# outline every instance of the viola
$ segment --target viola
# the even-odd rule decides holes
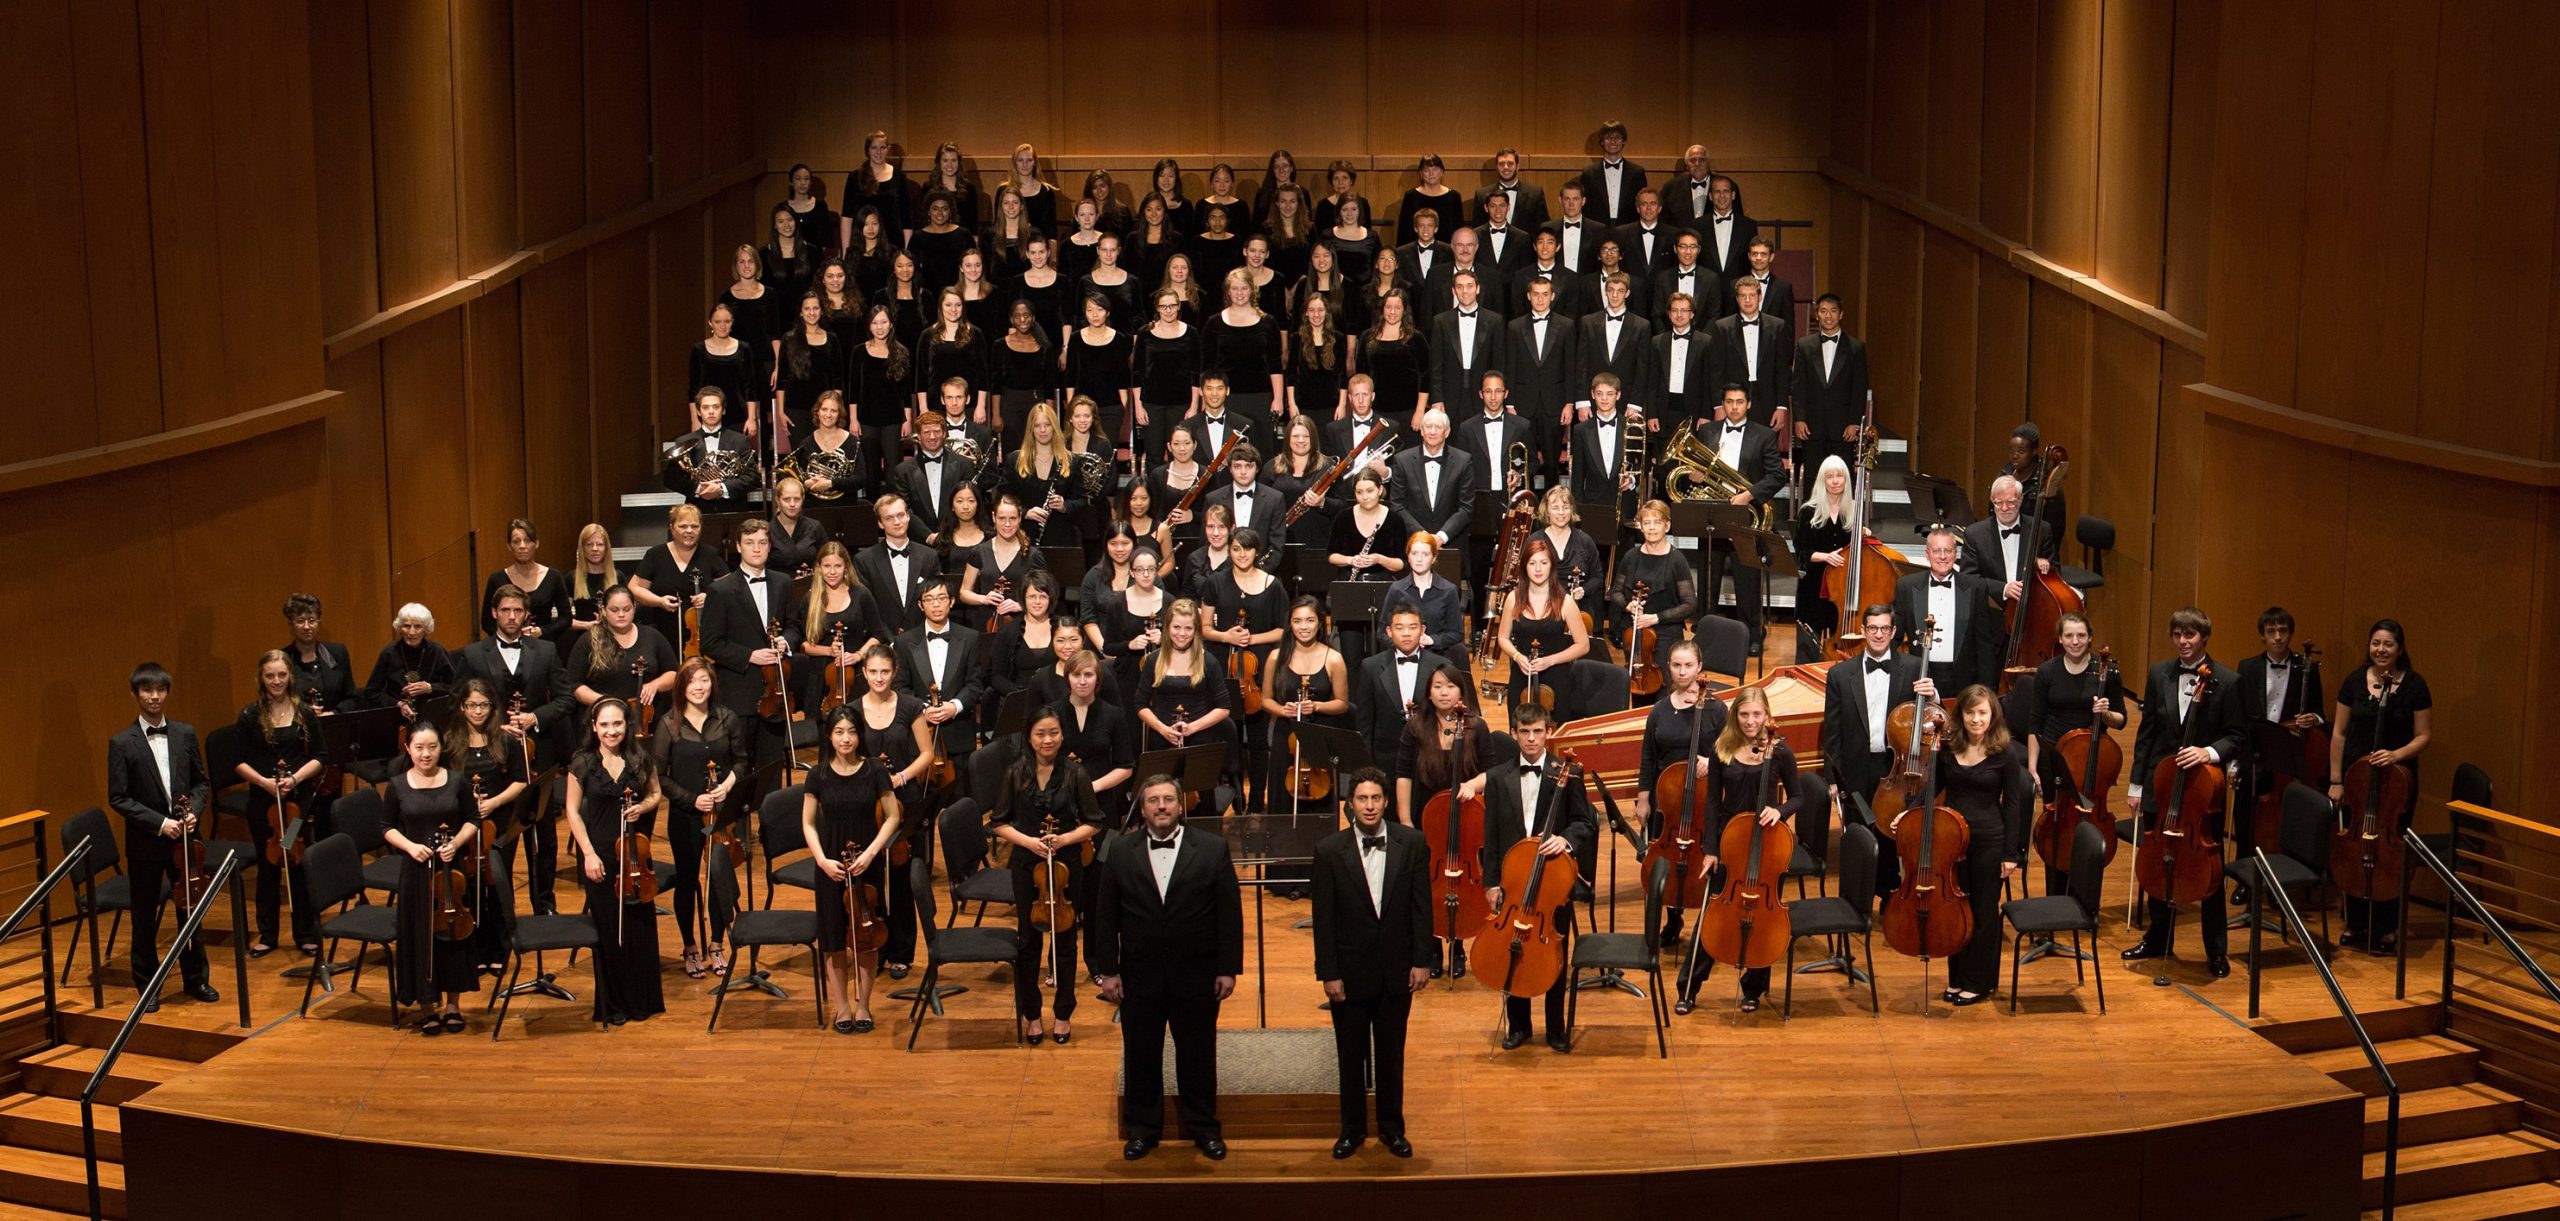
[[[431,925],[437,939],[458,941],[470,938],[477,929],[469,882],[464,870],[443,858],[442,852],[452,841],[451,833],[440,825],[433,834],[429,846],[429,894],[431,906]]]
[[[1567,595],[1572,600],[1584,626],[1586,638],[1591,635],[1595,626],[1592,614],[1582,607],[1586,592],[1584,581],[1584,571],[1578,564],[1567,572],[1564,584]]]
[[[1542,674],[1535,664],[1540,657],[1541,645],[1533,640],[1530,650],[1530,666],[1528,683],[1524,693],[1527,703],[1552,712],[1555,706],[1554,688],[1542,681]]]
[[[692,596],[685,599],[679,617],[679,635],[682,642],[680,651],[683,659],[690,660],[702,655],[699,634],[700,607],[692,600],[702,595],[700,573],[689,573],[692,586]]]
[[[2384,713],[2401,680],[2388,676],[2372,716],[2374,730],[2366,754],[2348,765],[2341,780],[2345,799],[2339,806],[2341,829],[2332,840],[2331,876],[2342,892],[2354,898],[2385,901],[2399,897],[2403,854],[2402,828],[2411,803],[2415,777],[2405,764],[2374,765],[2369,752],[2379,751]],[[2352,681],[2367,681],[2360,671]]]
[[[631,662],[631,672],[635,681],[635,694],[630,704],[637,710],[639,725],[636,736],[647,738],[652,736],[657,712],[656,703],[642,698],[647,682],[643,659],[635,654]]]
[[[769,720],[788,717],[788,658],[781,626],[778,622],[768,622],[766,637],[776,659],[771,665],[761,668],[762,689],[757,710],[760,717]]]
[[[1567,911],[1579,871],[1572,852],[1541,856],[1540,845],[1552,831],[1554,812],[1565,789],[1581,777],[1582,769],[1569,752],[1558,751],[1558,771],[1550,772],[1550,786],[1535,822],[1540,831],[1515,842],[1504,854],[1500,881],[1507,902],[1503,910],[1480,931],[1471,946],[1470,959],[1477,980],[1509,996],[1527,998],[1544,994],[1559,980],[1567,964],[1567,934],[1560,916]]]
[[[996,605],[1012,597],[1009,578],[999,576],[990,592],[991,602],[988,609],[988,622],[985,630],[991,636],[1001,630],[1006,617],[1003,613],[995,609]]]
[[[1631,693],[1639,698],[1657,695],[1663,688],[1666,680],[1662,669],[1656,659],[1658,648],[1658,632],[1655,627],[1631,630],[1627,649]],[[1635,581],[1627,609],[1630,622],[1644,611],[1651,592],[1646,582]]]
[[[1720,836],[1719,853],[1726,874],[1723,889],[1702,906],[1695,933],[1698,949],[1712,960],[1747,970],[1772,966],[1783,957],[1791,937],[1791,927],[1780,887],[1796,847],[1796,836],[1787,822],[1764,826],[1758,813],[1772,806],[1777,769],[1773,736],[1744,748],[1759,752],[1762,769],[1756,804],[1749,810],[1732,814]]]
[[[1937,774],[1940,752],[1951,718],[1942,704],[1915,693],[1911,702],[1894,708],[1888,719],[1888,733],[1897,749],[1896,778],[1879,793],[1875,814],[1888,827],[1903,875],[1882,916],[1888,943],[1896,951],[1925,960],[1951,957],[1971,939],[1974,917],[1961,879],[1969,834],[1961,814],[1938,803]],[[1919,650],[1924,657],[1938,629],[1934,615],[1923,621]]]
[[[1664,899],[1667,910],[1676,911],[1699,906],[1706,897],[1707,856],[1706,797],[1707,778],[1696,775],[1695,761],[1700,757],[1708,696],[1702,679],[1693,690],[1697,703],[1691,707],[1692,727],[1688,751],[1673,765],[1664,767],[1651,797],[1660,832],[1645,853],[1642,876],[1649,876],[1657,861],[1670,861],[1673,867]]]
[[[2111,864],[2120,843],[2114,818],[2107,810],[2107,795],[2123,770],[2123,750],[2107,732],[2101,719],[2094,719],[2091,728],[2070,731],[2061,738],[2056,748],[2063,767],[2063,776],[2046,811],[2035,827],[2032,841],[2039,856],[2053,869],[2067,869],[2073,838],[2082,823],[2097,827],[2105,844],[2105,861]],[[2110,647],[2098,650],[2098,688],[2102,693],[2113,690],[2119,673]]]
[[[727,854],[733,868],[743,865],[749,860],[745,846],[736,834],[737,819],[722,820],[717,802],[714,809],[703,815],[710,843],[721,847]],[[702,791],[706,793],[716,788],[719,782],[717,760],[706,760]]]
[[[468,778],[468,788],[472,800],[471,809],[476,832],[470,848],[470,875],[475,885],[475,912],[477,908],[476,887],[484,884],[495,885],[498,880],[489,863],[488,849],[495,837],[494,822],[482,812],[485,801],[479,777],[475,775]]]
[[[847,918],[848,946],[859,955],[875,955],[885,946],[889,931],[877,887],[865,881],[853,868],[861,849],[849,840],[841,848],[839,862],[844,871],[845,903]]]
[[[2008,610],[2009,643],[1999,686],[2004,693],[2022,676],[2059,652],[2060,615],[2085,608],[2084,596],[2056,573],[2040,572],[2037,565],[2046,505],[2053,488],[2060,483],[2068,466],[2066,450],[2058,444],[2046,450],[2046,472],[2038,485],[2032,509],[2023,516],[2020,550],[2020,593]]]
[[[844,663],[842,654],[845,628],[845,624],[840,620],[830,629],[829,644],[837,653],[828,660],[826,691],[819,710],[821,716],[831,713],[851,699],[850,687],[853,667]]]
[[[2208,763],[2189,768],[2178,767],[2175,753],[2160,760],[2150,780],[2155,824],[2138,839],[2135,877],[2142,892],[2172,904],[2198,901],[2219,888],[2224,880],[2217,822],[2227,784],[2223,767]],[[2181,746],[2201,746],[2216,676],[2207,664],[2200,667],[2181,734]]]
[[[288,830],[300,830],[296,825],[302,820],[301,806],[294,798],[295,789],[289,770],[279,763],[272,777],[279,793],[267,812],[270,834],[263,848],[263,858],[267,865],[286,864],[297,868],[303,864],[305,848],[297,834],[290,843],[287,838]]]
[[[1043,985],[1049,987],[1056,986],[1055,964],[1059,959],[1063,938],[1074,930],[1076,917],[1069,872],[1054,852],[1039,862],[1033,871],[1033,892],[1030,920],[1035,927],[1046,930],[1051,942],[1050,951],[1044,962]],[[1053,812],[1043,816],[1042,834],[1045,839],[1061,833]]]
[[[1265,705],[1261,681],[1262,659],[1249,644],[1231,646],[1228,652],[1228,675],[1238,694],[1244,711],[1249,715],[1261,713]],[[1239,606],[1236,626],[1249,634],[1251,629],[1246,612]]]
[[[2281,843],[2282,793],[2291,782],[2300,781],[2322,791],[2327,787],[2328,765],[2332,743],[2329,729],[2318,724],[2305,729],[2288,728],[2286,732],[2296,740],[2300,760],[2277,759],[2268,765],[2263,781],[2263,790],[2255,800],[2252,808],[2253,843],[2273,849]],[[2311,674],[2320,651],[2316,645],[2305,644],[2292,654],[2285,709],[2303,708]]]
[[[194,816],[191,797],[182,794],[174,799],[173,814],[182,827],[174,863],[177,874],[177,893],[186,910],[192,910],[199,896],[210,884],[205,839],[196,833],[193,823]]]

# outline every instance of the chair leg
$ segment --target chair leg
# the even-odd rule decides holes
[[[1868,980],[1871,998],[1871,1015],[1880,1019],[1880,1000],[1878,996],[1874,967],[1868,968]],[[1872,941],[1872,927],[1864,935],[1865,948],[1871,964],[1874,960]]]
[[[505,987],[501,988],[498,996],[499,1006],[496,1018],[491,1031],[492,1042],[497,1041],[503,1030],[506,1017],[510,1009],[515,988],[522,975],[523,965],[523,954],[519,951],[511,954],[511,969],[506,979]]]
[[[2094,972],[2100,1001],[2102,1017],[2106,1012],[2106,1003],[2104,993],[2104,980],[2107,972],[2103,970]],[[2090,954],[2092,958],[2099,958],[2103,952],[2093,921],[2093,926],[2090,932]]]
[[[1656,1031],[1658,1058],[1667,1060],[1667,1030],[1669,1015],[1661,984],[1659,960],[1658,955],[1648,963],[1651,988],[1648,1000]]]
[[[828,995],[823,966],[821,945],[816,940],[808,944],[813,970],[813,993],[815,1010],[820,1028],[826,1029],[831,1026],[827,1019]],[[756,953],[751,949],[750,971],[754,970],[753,961]]]
[[[2080,931],[2076,929],[2072,931],[2075,969],[2078,983],[2086,984],[2088,975],[2087,967],[2089,956],[2081,954],[2080,943]]]
[[[2017,1010],[2020,979],[2020,970],[2021,956],[2024,933],[2014,934],[2012,941],[2012,985],[2009,1012],[2014,1015]]]
[[[103,961],[111,960],[114,946],[120,933],[125,911],[117,908],[112,914],[107,936],[99,946]]]
[[[1576,1025],[1578,1014],[1578,996],[1582,973],[1582,968],[1577,965],[1570,970],[1567,985],[1567,997],[1566,1032],[1568,1037]]]
[[[917,997],[911,1004],[910,1021],[910,1035],[906,1049],[911,1052],[920,1033],[923,1017],[930,998],[934,995],[938,972],[938,962],[929,961]],[[1016,1021],[1017,1036],[1018,1040],[1020,1021]]]
[[[1784,993],[1782,1004],[1782,1021],[1792,1020],[1792,983],[1795,973],[1795,957],[1796,939],[1791,936],[1788,946],[1785,968]]]
[[[322,963],[316,965],[306,980],[306,990],[299,1009],[298,1016],[307,1017],[310,1003],[319,977],[328,971],[329,958],[325,954]],[[331,941],[327,950],[333,954],[335,942]]]

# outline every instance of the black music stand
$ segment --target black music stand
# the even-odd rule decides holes
[[[991,736],[997,738],[1026,732],[1031,709],[1032,692],[1026,687],[1006,694],[999,703]]]
[[[451,721],[460,701],[460,694],[450,693],[428,697],[414,702],[416,715],[412,723],[428,723],[436,725],[440,730]]]
[[[1960,485],[1951,480],[1920,473],[1904,475],[1904,485],[1910,497],[1914,517],[1920,525],[1943,524],[1961,529],[1977,520],[1967,495]]]
[[[1732,541],[1737,564],[1758,573],[1761,639],[1752,640],[1750,653],[1757,659],[1755,675],[1766,674],[1765,641],[1771,582],[1774,577],[1798,577],[1799,571],[1791,550],[1784,540],[1771,531],[1747,527],[1733,532]]]
[[[1276,879],[1269,876],[1273,866],[1312,864],[1316,844],[1338,828],[1338,816],[1332,811],[1285,814],[1232,815],[1221,819],[1219,830],[1233,844],[1234,864],[1254,868],[1255,876],[1241,883],[1252,890],[1254,898],[1253,920],[1258,1025],[1267,1026],[1267,968],[1263,912],[1265,891],[1274,886],[1299,883],[1301,879]],[[1308,726],[1310,732],[1320,727]]]
[[[1059,544],[1045,544],[1039,548],[1044,566],[1059,583],[1063,591],[1071,592],[1078,589],[1089,566],[1085,551],[1081,543],[1063,543]]]
[[[1215,744],[1206,744],[1147,751],[1140,755],[1134,774],[1138,783],[1143,784],[1148,777],[1162,775],[1173,777],[1185,796],[1197,794],[1213,798],[1221,786],[1228,748],[1223,741]],[[1186,816],[1197,811],[1196,805],[1186,809]]]
[[[1354,570],[1334,568],[1327,547],[1287,544],[1283,548],[1283,561],[1271,571],[1288,574],[1292,579],[1292,589],[1301,590],[1333,583],[1339,575]]]
[[[1382,597],[1390,586],[1389,582],[1337,580],[1327,587],[1326,596],[1337,630],[1347,624],[1374,625],[1378,619]]]
[[[1618,504],[1614,501],[1604,504],[1577,502],[1575,508],[1580,521],[1580,527],[1596,542],[1605,539],[1614,541],[1623,524]]]
[[[1729,538],[1739,532],[1753,529],[1754,515],[1751,509],[1719,501],[1670,503],[1670,525],[1667,535],[1673,538],[1695,538],[1700,540],[1692,566],[1693,575],[1700,581],[1700,613],[1712,613],[1720,601],[1720,583],[1716,579],[1714,551],[1720,537]]]
[[[402,722],[396,706],[362,708],[324,714],[317,717],[322,737],[322,762],[345,770],[355,762],[395,757],[401,753],[400,730]]]

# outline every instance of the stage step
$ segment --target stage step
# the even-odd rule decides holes
[[[76,1156],[83,1154],[83,1134],[79,1105],[76,1098],[61,1098],[37,1094],[20,1094],[0,1099],[0,1144]],[[121,1162],[120,1110],[114,1106],[94,1107],[100,1157],[108,1161]]]
[[[2344,1017],[2328,1016],[2315,1019],[2267,1023],[2253,1028],[2260,1036],[2297,1056],[2323,1050],[2354,1047],[2353,1032]],[[2441,1003],[2434,1001],[2416,1001],[2405,1003],[2393,1003],[2357,1012],[2369,1036],[2378,1042],[2414,1038],[2436,1032],[2441,1022]]]
[[[2474,1081],[2480,1052],[2466,1044],[2440,1036],[2428,1035],[2378,1042],[2378,1050],[2405,1097],[2412,1092]],[[2346,1085],[2371,1097],[2382,1093],[2381,1083],[2359,1048],[2351,1046],[2304,1053],[2300,1058]]]
[[[67,1211],[12,1204],[0,1202],[0,1221],[85,1221],[86,1211]]]
[[[76,1100],[104,1056],[102,1049],[66,1044],[20,1060],[25,1088],[36,1093]],[[177,1078],[193,1068],[193,1062],[168,1059],[128,1051],[119,1058],[114,1069],[102,1085],[96,1101],[108,1105],[120,1105],[162,1083]]]
[[[0,1202],[85,1214],[88,1207],[86,1162],[80,1157],[25,1148],[0,1146]],[[125,1216],[123,1166],[113,1163],[102,1163],[99,1168],[102,1210],[107,1217]]]
[[[2512,1130],[2523,1125],[2523,1102],[2518,1096],[2482,1083],[2472,1082],[2407,1093],[2401,1099],[2400,1136],[2402,1148]],[[2378,1153],[2386,1146],[2388,1098],[2374,1097],[2365,1100],[2365,1151]]]
[[[195,1063],[202,1063],[245,1041],[240,1035],[217,1030],[201,1030],[146,1021],[137,1025],[127,1044],[127,1053]],[[64,1012],[61,1016],[63,1037],[68,1043],[97,1048],[108,1046],[121,1026],[123,1018],[112,1013]]]
[[[2495,1190],[2414,1203],[2401,1202],[2395,1212],[2399,1221],[2488,1221],[2492,1219],[2560,1218],[2560,1182],[2543,1181]],[[2382,1215],[2379,1209],[2368,1209],[2362,1216],[2377,1221]]]
[[[2404,1147],[2398,1159],[2398,1199],[2402,1202],[2430,1201],[2548,1181],[2560,1175],[2560,1141],[2532,1132],[2514,1131]],[[2379,1209],[2382,1197],[2382,1153],[2366,1153],[2362,1207]]]

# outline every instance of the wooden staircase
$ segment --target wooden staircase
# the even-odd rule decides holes
[[[2525,1099],[2481,1080],[2481,1049],[2438,1034],[2441,1004],[2409,1001],[2358,1012],[2402,1092],[2396,1216],[2417,1221],[2486,1218],[2560,1217],[2560,1140],[2527,1127]],[[2259,1034],[2366,1096],[2362,1201],[2366,1217],[2381,1216],[2387,1107],[2380,1083],[2343,1019],[2332,1017],[2257,1027]]]
[[[118,1022],[99,1015],[63,1013],[65,1044],[16,1060],[17,1092],[0,1096],[0,1221],[28,1218],[83,1218],[88,1214],[87,1185],[79,1096],[118,1028]],[[233,1035],[140,1025],[100,1092],[96,1109],[103,1209],[107,1217],[125,1216],[119,1106],[241,1041]]]

